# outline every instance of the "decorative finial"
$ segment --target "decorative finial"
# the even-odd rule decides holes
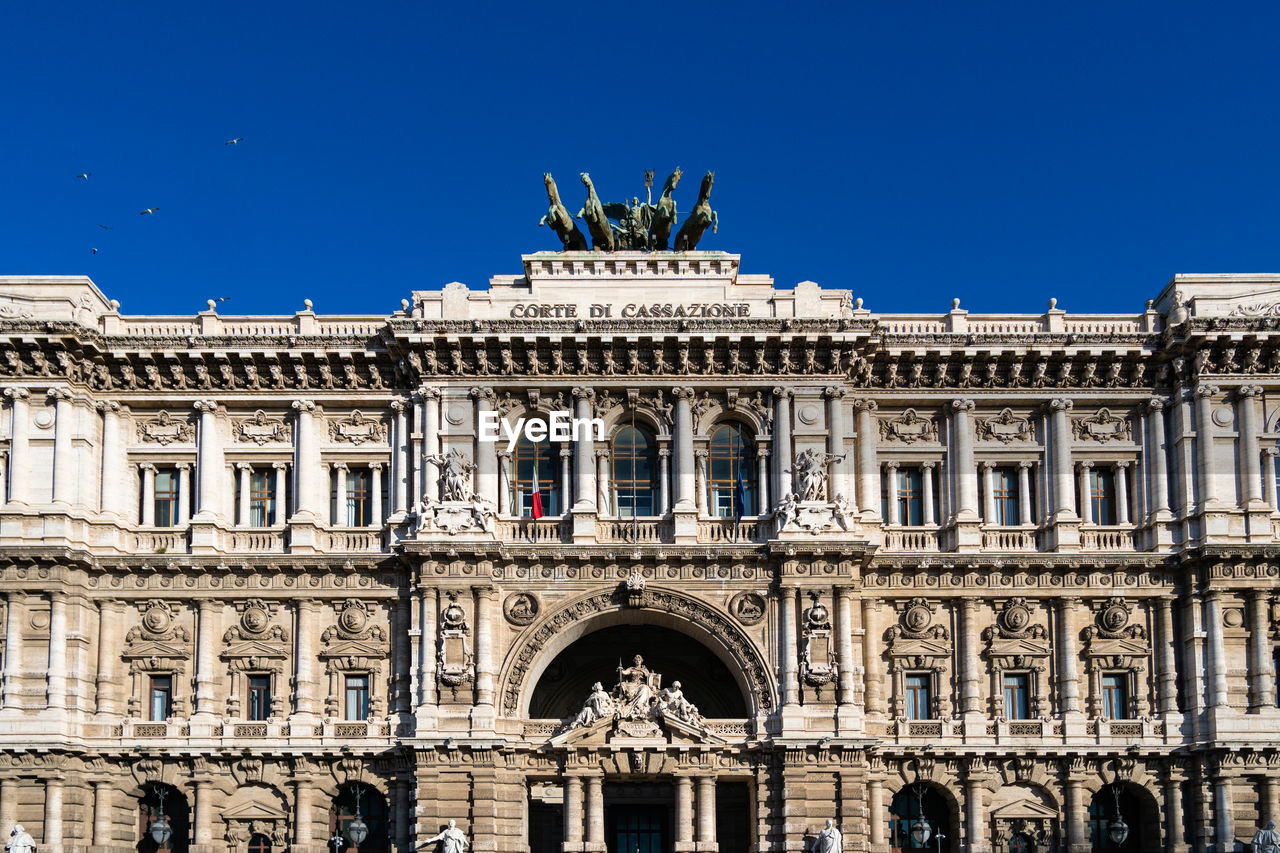
[[[863,298],[859,297],[855,300],[855,310],[862,310],[864,302]]]
[[[313,308],[313,304],[312,300],[308,299],[304,299],[304,309],[307,311],[311,311]]]
[[[958,310],[960,305],[960,298],[953,298],[952,303],[952,310]]]
[[[215,311],[216,307],[216,301],[213,299],[208,299],[207,302],[207,310],[211,311]]]
[[[1049,298],[1048,305],[1049,310],[1055,310],[1057,303],[1057,297]]]

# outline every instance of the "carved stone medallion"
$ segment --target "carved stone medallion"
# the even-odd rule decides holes
[[[276,418],[268,417],[263,410],[257,410],[251,417],[236,421],[233,428],[235,439],[240,442],[251,442],[261,445],[277,442],[292,442],[292,430],[290,425],[285,422],[283,418]]]
[[[759,594],[751,592],[744,592],[736,595],[729,602],[730,611],[740,623],[748,626],[757,624],[764,619],[766,605],[765,600]]]
[[[914,409],[906,409],[900,417],[892,419],[881,419],[880,424],[880,435],[883,440],[907,443],[937,441],[937,425],[935,419],[920,417]]]
[[[978,418],[975,422],[976,434],[979,440],[990,441],[996,441],[1006,444],[1015,441],[1029,441],[1033,439],[1033,426],[1028,418],[1016,416],[1010,408],[1006,408],[993,418]]]
[[[524,626],[531,624],[539,613],[539,604],[535,595],[521,592],[509,595],[504,602],[504,613],[507,620],[513,625]]]

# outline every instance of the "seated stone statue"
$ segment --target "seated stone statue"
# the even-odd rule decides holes
[[[592,691],[580,711],[571,724],[571,728],[589,725],[604,717],[612,716],[616,711],[612,697],[604,690],[600,682],[595,682],[592,687]]]
[[[670,688],[664,689],[659,693],[659,708],[664,716],[694,725],[701,725],[702,717],[695,705],[687,700],[684,696],[679,681],[674,681]]]

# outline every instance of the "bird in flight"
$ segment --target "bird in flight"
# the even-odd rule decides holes
[[[157,212],[158,208],[147,208],[140,212],[140,215],[151,215]]]
[[[230,297],[224,297],[219,297],[215,298],[214,302],[222,302],[229,301]]]
[[[75,176],[77,178],[86,180],[90,177],[91,173],[84,172],[86,173],[80,173]]]
[[[243,137],[237,137],[225,141],[223,145],[235,145],[243,141]]]
[[[105,230],[112,230],[114,226],[111,226],[103,224],[99,224],[98,227]]]
[[[91,253],[95,255],[100,251],[96,248],[91,248]]]

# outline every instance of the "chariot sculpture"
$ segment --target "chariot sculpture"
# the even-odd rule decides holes
[[[555,180],[549,172],[543,175],[549,202],[548,210],[538,224],[550,226],[561,242],[564,251],[582,251],[588,248],[587,238],[574,220],[582,220],[590,237],[591,249],[595,251],[668,251],[675,231],[674,251],[694,251],[708,227],[714,234],[718,227],[718,214],[710,207],[709,198],[715,172],[707,172],[701,183],[698,198],[692,212],[676,230],[678,219],[677,205],[672,195],[683,174],[678,166],[665,180],[656,203],[652,197],[654,170],[645,171],[646,201],[640,202],[638,195],[627,201],[602,203],[589,174],[584,172],[579,176],[587,192],[583,207],[572,217],[561,200]]]

